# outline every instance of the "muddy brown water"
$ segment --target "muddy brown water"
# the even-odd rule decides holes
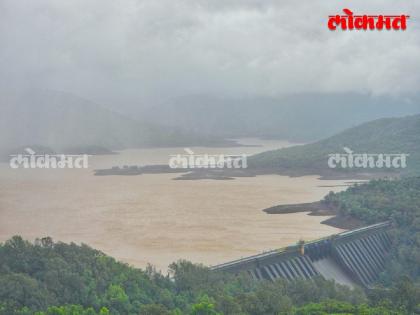
[[[114,165],[133,164],[143,165],[167,163],[169,155],[183,153],[182,148],[124,150],[118,155],[94,156],[89,159],[90,169],[11,169],[6,163],[0,164],[0,242],[18,234],[30,240],[49,235],[55,240],[67,242],[85,243],[123,261],[138,267],[145,267],[149,262],[164,272],[170,263],[182,258],[208,265],[212,265],[295,243],[300,239],[310,240],[342,231],[319,223],[328,217],[310,216],[305,213],[277,215],[267,215],[262,209],[281,204],[312,202],[320,199],[331,190],[337,191],[345,189],[343,180],[321,181],[315,176],[293,178],[276,175],[270,175],[222,181],[218,180],[180,181],[171,180],[179,174],[165,174],[134,176],[93,176],[93,169],[110,167]],[[292,145],[284,141],[265,141],[254,139],[242,139],[242,143],[262,145],[258,147],[206,148],[189,148],[196,153],[250,154]]]

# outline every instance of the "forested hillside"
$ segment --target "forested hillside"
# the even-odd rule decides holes
[[[336,208],[343,213],[360,219],[366,223],[373,223],[388,220],[392,220],[394,226],[392,233],[394,241],[393,252],[389,263],[386,270],[383,274],[382,280],[385,285],[390,285],[395,282],[398,277],[404,275],[414,280],[420,286],[420,177],[410,177],[399,180],[373,180],[368,183],[354,186],[346,191],[338,193],[331,193],[325,197],[323,202],[332,207]]]
[[[179,262],[170,266],[171,278],[155,272],[151,269],[144,271],[130,267],[86,246],[78,246],[74,244],[53,243],[51,239],[45,238],[34,245],[15,236],[0,247],[0,314],[30,314],[34,311],[45,310],[52,306],[63,306],[62,310],[67,314],[65,305],[72,304],[71,308],[78,310],[74,314],[91,314],[153,314],[275,314],[281,311],[290,311],[294,305],[335,299],[351,303],[362,303],[367,301],[361,291],[353,291],[319,279],[314,282],[302,281],[288,284],[284,282],[272,283],[255,283],[246,276],[234,276],[212,273],[206,268],[186,262]],[[62,314],[52,312],[46,314]]]
[[[276,150],[262,153],[254,156],[249,159],[249,164],[251,168],[263,169],[270,169],[294,175],[319,174],[323,175],[336,174],[378,172],[390,171],[389,169],[379,168],[342,168],[330,169],[328,166],[328,155],[338,153],[345,154],[344,147],[348,147],[356,153],[388,154],[397,153],[409,154],[407,161],[407,168],[395,170],[400,171],[404,174],[420,174],[420,115],[416,115],[399,118],[391,118],[375,120],[344,131],[336,135],[315,143]]]

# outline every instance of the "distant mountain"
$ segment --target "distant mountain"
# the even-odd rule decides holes
[[[409,175],[420,174],[420,115],[414,115],[401,118],[391,118],[381,119],[362,124],[356,127],[348,129],[336,135],[320,141],[310,144],[281,149],[262,153],[251,157],[248,162],[251,169],[269,169],[288,174],[295,175],[317,174],[324,175],[354,173],[380,172],[386,169],[341,168],[330,169],[327,163],[329,154],[340,153],[344,153],[343,148],[348,147],[356,153],[386,154],[397,153],[411,154],[407,160],[407,168],[402,170],[402,174]]]
[[[144,110],[133,109],[133,113],[137,113],[143,117],[147,117],[148,121],[156,122],[174,127],[186,127],[197,132],[215,135],[227,138],[246,137],[255,137],[285,139],[298,142],[310,142],[322,139],[359,124],[365,122],[380,118],[405,116],[420,113],[420,95],[415,95],[410,98],[376,97],[367,94],[345,93],[318,94],[314,93],[312,94],[297,94],[277,98],[257,97],[234,98],[199,95],[180,97],[169,101],[156,107],[154,106]]]
[[[149,122],[139,121],[112,111],[84,99],[70,94],[52,91],[27,91],[16,93],[0,93],[0,148],[3,152],[24,146],[36,145],[48,147],[56,151],[80,151],[87,147],[91,152],[93,148],[102,148],[98,151],[129,148],[160,146],[211,145],[227,143],[218,137],[197,135],[175,127],[163,127]]]

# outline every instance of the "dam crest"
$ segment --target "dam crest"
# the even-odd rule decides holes
[[[264,253],[213,266],[211,270],[235,273],[246,272],[256,280],[274,280],[281,278],[291,281],[298,278],[309,279],[320,276],[328,280],[334,280],[338,283],[353,287],[359,285],[368,288],[378,279],[380,273],[384,270],[387,257],[392,243],[388,232],[391,226],[389,221],[380,223],[344,232],[314,241],[306,242],[300,241],[298,244]]]

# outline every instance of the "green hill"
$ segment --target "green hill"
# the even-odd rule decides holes
[[[268,169],[272,171],[293,175],[299,175],[318,174],[328,176],[337,176],[350,173],[355,174],[385,172],[391,170],[384,168],[340,168],[332,169],[328,167],[328,155],[338,153],[345,154],[344,147],[350,148],[355,153],[384,154],[402,153],[409,154],[407,161],[407,168],[401,169],[398,172],[411,175],[420,173],[420,115],[414,115],[401,118],[389,118],[381,119],[366,123],[353,128],[348,129],[338,134],[323,140],[314,143],[266,152],[253,156],[249,160],[249,165],[251,169]]]

